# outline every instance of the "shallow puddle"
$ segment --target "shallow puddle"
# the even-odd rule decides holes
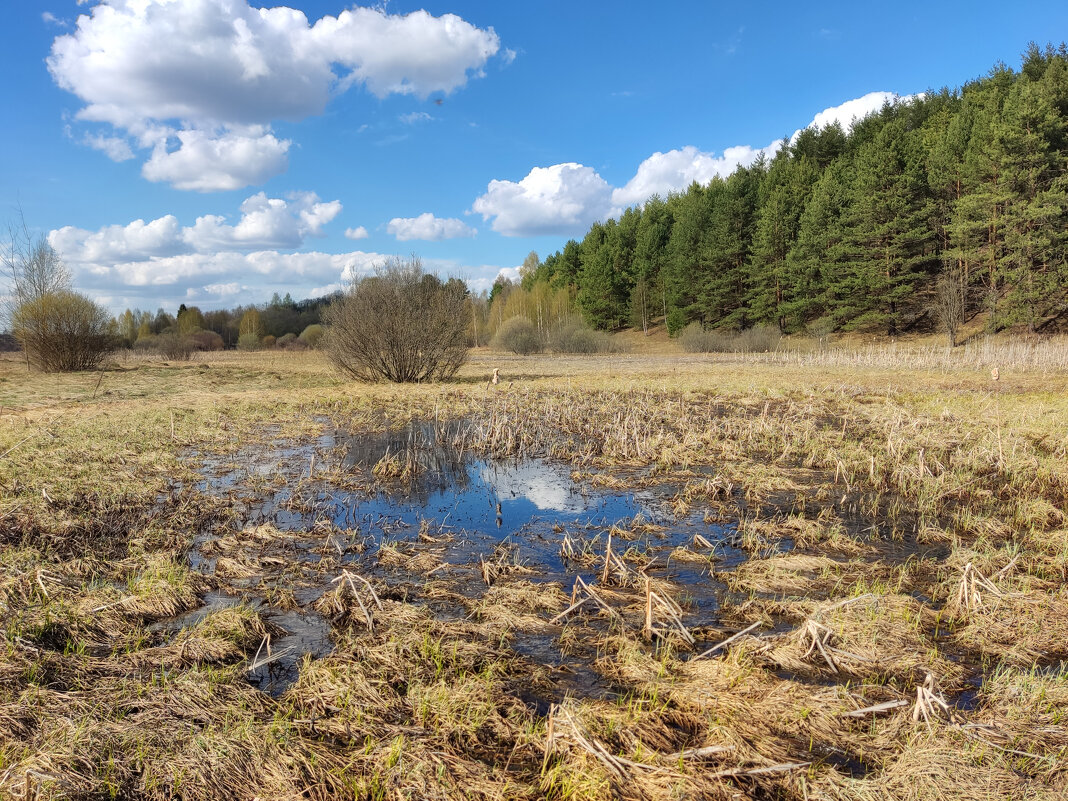
[[[734,557],[728,545],[737,529],[704,523],[700,513],[676,521],[665,506],[672,487],[634,492],[600,487],[574,479],[568,466],[538,459],[494,461],[455,449],[455,427],[414,422],[399,431],[350,436],[331,430],[309,443],[274,440],[223,458],[202,458],[200,491],[230,496],[240,519],[225,530],[202,532],[189,559],[198,570],[215,575],[227,592],[208,597],[208,605],[247,601],[287,634],[271,643],[275,653],[284,653],[251,677],[264,689],[277,694],[295,679],[300,655],[321,656],[330,652],[329,623],[310,608],[318,598],[337,587],[333,582],[343,569],[378,578],[416,603],[428,604],[442,619],[469,614],[461,605],[420,597],[428,579],[448,584],[453,597],[474,600],[486,591],[484,563],[492,562],[533,582],[557,582],[567,591],[579,576],[592,583],[601,569],[610,530],[615,532],[614,553],[653,579],[670,581],[684,588],[685,623],[693,628],[712,624],[724,586],[710,577],[710,559],[678,560],[671,556],[678,546],[692,546],[695,533]],[[585,695],[607,691],[579,663],[561,659],[545,637],[516,632],[513,646],[518,653],[549,666],[569,692]],[[281,593],[290,599],[283,609],[274,605]],[[392,549],[393,561],[381,559],[382,548]],[[269,523],[273,536],[254,528]]]

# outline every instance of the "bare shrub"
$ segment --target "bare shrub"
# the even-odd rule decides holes
[[[961,281],[955,275],[943,274],[938,279],[935,286],[934,310],[940,326],[947,337],[948,344],[951,348],[956,346],[957,333],[964,315],[965,299],[965,290]]]
[[[276,337],[272,335],[265,335],[261,340],[261,346],[266,349],[274,348],[277,343]]]
[[[687,326],[679,336],[679,343],[683,350],[693,353],[727,352],[758,353],[772,352],[777,350],[781,341],[781,334],[775,326],[760,325],[738,332],[725,332],[713,330],[706,330],[697,321]]]
[[[214,331],[200,330],[188,335],[195,349],[201,351],[218,351],[224,349],[224,342],[222,336]]]
[[[250,351],[259,350],[261,346],[261,341],[259,336],[254,333],[242,333],[239,337],[237,344],[237,349],[245,351]]]
[[[191,359],[196,348],[192,337],[173,331],[168,331],[154,337],[151,343],[151,348],[159,354],[162,358],[173,361],[186,361]]]
[[[84,370],[96,367],[118,344],[118,338],[111,333],[109,313],[87,297],[72,291],[70,273],[45,237],[32,238],[24,222],[10,228],[10,243],[0,251],[0,269],[9,280],[8,292],[0,292],[4,315],[10,324],[12,333],[24,350],[29,363],[47,372]]]
[[[692,353],[725,352],[729,350],[727,336],[718,331],[708,331],[698,322],[693,322],[686,326],[678,337],[679,344],[684,351]]]
[[[737,352],[756,353],[772,352],[778,349],[782,338],[781,332],[776,326],[766,325],[758,325],[740,332],[733,338],[734,346],[733,350]]]
[[[11,321],[14,335],[21,344],[31,364],[47,372],[88,370],[95,368],[117,344],[109,329],[110,316],[107,311],[85,296],[66,290],[47,293],[18,303],[13,310]]]
[[[294,333],[287,333],[279,337],[275,345],[280,349],[289,349],[297,340],[297,335]]]
[[[621,343],[605,332],[596,331],[579,323],[571,323],[553,330],[550,334],[550,350],[559,353],[587,354],[623,352],[624,348]]]
[[[372,274],[355,283],[346,295],[325,310],[323,316],[326,327],[322,345],[333,363],[352,377],[366,381],[423,382],[449,379],[460,369],[468,354],[467,335],[470,310],[466,302],[467,289],[462,281],[453,278],[445,282],[423,270],[420,259],[413,257],[406,260],[392,258]]]
[[[491,343],[495,349],[509,351],[521,355],[529,355],[543,351],[544,344],[534,324],[524,316],[515,316],[504,321],[498,330]]]

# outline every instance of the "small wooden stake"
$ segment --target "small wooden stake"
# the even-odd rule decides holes
[[[651,640],[652,636],[652,596],[650,579],[646,577],[645,584],[646,601],[645,620],[645,624],[643,634],[647,640]]]
[[[608,536],[605,559],[605,564],[602,576],[602,584],[607,584],[610,574],[612,539],[612,533],[610,529]]]

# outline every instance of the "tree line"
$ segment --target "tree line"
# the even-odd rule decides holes
[[[127,309],[112,321],[112,329],[122,347],[158,349],[162,346],[170,348],[180,345],[202,350],[217,350],[236,347],[252,349],[279,345],[285,347],[316,347],[322,334],[321,319],[323,309],[340,295],[294,301],[288,292],[283,298],[276,292],[267,304],[203,311],[198,307],[181,304],[173,316],[161,307],[154,313],[138,309]]]
[[[944,89],[883,106],[845,131],[838,123],[803,130],[774,154],[725,177],[627,209],[617,218],[593,224],[581,241],[570,240],[562,249],[526,269],[519,287],[498,283],[486,314],[492,320],[496,303],[519,289],[528,308],[534,297],[548,310],[571,296],[587,322],[596,328],[645,327],[661,316],[673,335],[694,322],[707,329],[743,330],[756,325],[776,325],[783,333],[864,330],[893,334],[907,330],[941,328],[953,337],[960,322],[985,312],[988,329],[1048,330],[1062,326],[1068,314],[1068,56],[1065,48],[1030,44],[1018,72],[1000,63],[986,76],[955,90]]]

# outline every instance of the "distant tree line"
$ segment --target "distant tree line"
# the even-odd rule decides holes
[[[112,322],[120,345],[125,347],[168,351],[173,358],[191,350],[218,350],[237,347],[248,349],[267,347],[316,347],[322,334],[321,317],[323,309],[340,297],[340,293],[324,297],[294,301],[288,292],[283,298],[276,292],[268,303],[261,305],[240,306],[230,309],[203,311],[196,306],[180,305],[173,315],[161,308],[154,313],[138,309],[127,309]]]
[[[1018,72],[999,63],[988,75],[957,90],[942,90],[886,106],[845,130],[838,124],[802,131],[774,155],[730,175],[626,210],[619,218],[594,224],[583,238],[527,268],[518,286],[500,280],[484,303],[484,323],[489,329],[510,317],[504,305],[522,306],[527,319],[564,315],[561,304],[576,308],[594,328],[647,327],[654,318],[664,318],[672,335],[695,323],[706,329],[743,330],[756,325],[774,325],[783,333],[867,330],[891,334],[920,327],[945,329],[952,339],[960,322],[984,311],[989,329],[1049,330],[1064,325],[1068,311],[1068,61],[1065,46],[1040,48],[1031,44]]]

